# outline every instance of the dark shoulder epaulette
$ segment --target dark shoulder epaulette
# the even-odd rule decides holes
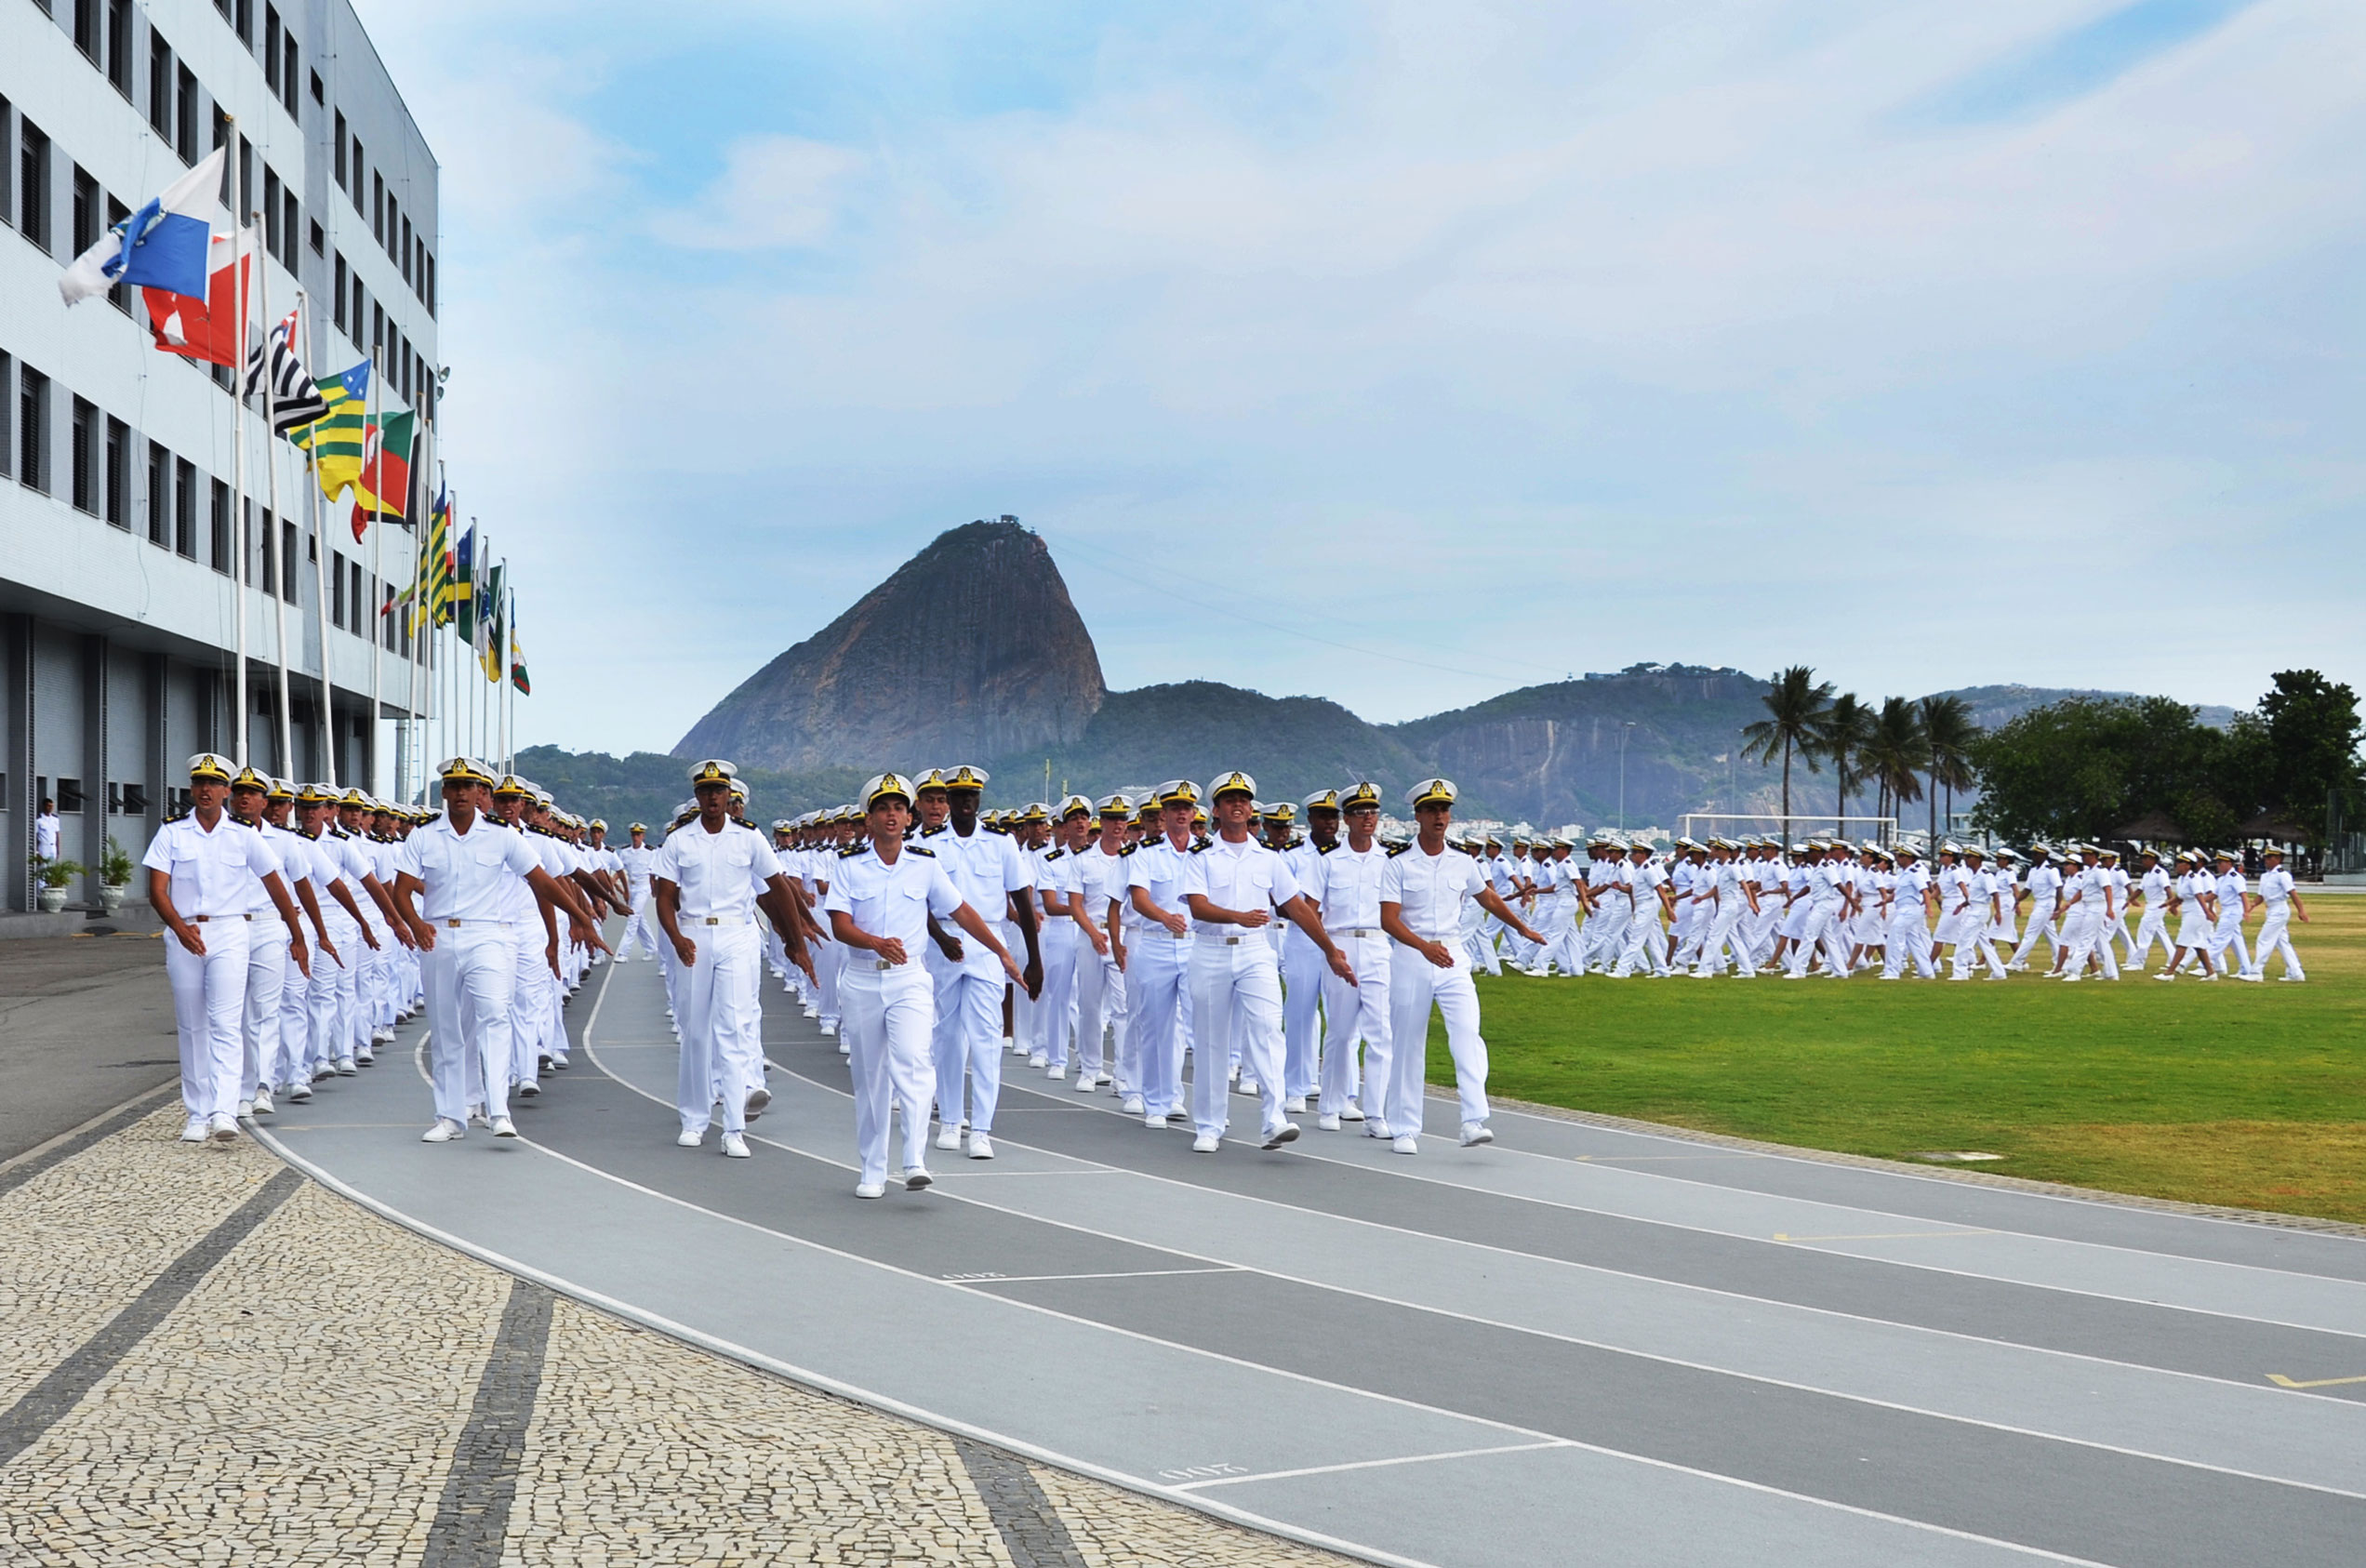
[[[1395,857],[1407,852],[1413,846],[1408,844],[1399,845],[1387,850],[1387,857]]]
[[[1064,847],[1050,851],[1044,857],[1047,863],[1058,859],[1068,853]]]
[[[849,858],[868,852],[872,846],[866,842],[841,848],[837,853],[838,858]]]
[[[903,847],[908,852],[930,858],[935,858],[936,855],[933,849],[908,843]]]
[[[1335,840],[1331,843],[1319,845],[1318,850],[1319,855],[1328,855],[1339,846],[1339,841]]]
[[[1192,846],[1193,853],[1202,850],[1210,846],[1214,842],[1212,836],[1203,834],[1197,837]]]
[[[1126,844],[1119,853],[1120,857],[1129,857],[1136,853],[1141,846],[1140,842]]]
[[[932,837],[946,831],[946,825],[941,823],[934,827],[924,828],[918,836],[923,837]]]

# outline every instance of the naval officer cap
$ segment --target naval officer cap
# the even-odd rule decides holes
[[[1082,793],[1070,793],[1062,800],[1059,808],[1059,818],[1063,822],[1075,816],[1091,816],[1095,809],[1094,803]]]
[[[648,831],[646,825],[642,822],[636,821],[630,824],[629,832],[634,832],[645,834]]]
[[[214,751],[201,751],[191,756],[187,763],[189,777],[193,783],[206,781],[231,783],[237,769],[227,757]]]
[[[899,801],[908,807],[912,804],[916,794],[915,787],[909,778],[892,772],[884,772],[867,781],[861,792],[865,812],[884,801],[893,800]]]
[[[931,768],[912,776],[911,781],[916,791],[924,791],[932,789],[942,790],[946,788],[945,770],[941,768]]]
[[[503,797],[531,798],[534,792],[530,785],[514,774],[503,774],[496,783],[493,791],[497,798]]]
[[[969,764],[940,769],[942,786],[950,790],[966,790],[980,791],[990,781],[990,776],[984,770]]]
[[[1101,798],[1097,804],[1097,814],[1103,817],[1122,820],[1132,817],[1136,809],[1134,801],[1126,792],[1120,791]]]
[[[1296,821],[1296,809],[1289,802],[1277,802],[1265,804],[1259,813],[1262,819],[1269,822],[1283,824],[1290,824]]]
[[[229,780],[233,790],[251,790],[268,795],[271,785],[270,777],[249,765],[239,768]]]
[[[298,804],[305,805],[334,804],[337,798],[335,791],[317,782],[308,782],[299,786],[297,797]]]
[[[273,776],[268,782],[267,796],[269,800],[292,802],[296,797],[296,787],[291,780]]]
[[[1304,810],[1310,815],[1317,810],[1338,811],[1342,808],[1339,791],[1333,790],[1323,790],[1306,796],[1301,804]]]
[[[1161,784],[1155,792],[1159,805],[1196,805],[1200,799],[1200,791],[1194,783],[1188,779],[1175,778]]]
[[[738,775],[736,766],[728,761],[718,759],[708,759],[698,762],[688,775],[695,791],[698,786],[711,784],[729,785]]]
[[[1047,822],[1052,819],[1049,805],[1045,803],[1038,801],[1030,803],[1013,817],[1014,823],[1030,823]]]
[[[1245,794],[1251,797],[1254,805],[1256,790],[1254,778],[1238,769],[1221,774],[1208,785],[1205,797],[1211,803],[1227,794]]]
[[[467,755],[459,755],[448,759],[439,765],[438,771],[441,780],[445,783],[467,783],[491,785],[495,780],[487,764],[477,759]]]
[[[1434,804],[1452,805],[1457,798],[1458,791],[1452,781],[1442,777],[1431,777],[1413,786],[1406,793],[1407,804],[1416,809],[1424,805]]]
[[[1367,807],[1377,809],[1381,804],[1381,794],[1376,785],[1367,780],[1358,782],[1337,793],[1337,804],[1343,812]]]
[[[744,779],[736,777],[730,781],[730,791],[733,798],[744,803],[749,797],[749,786]]]

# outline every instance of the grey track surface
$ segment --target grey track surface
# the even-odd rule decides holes
[[[387,1212],[542,1281],[738,1357],[1003,1446],[1378,1561],[1449,1564],[1637,1563],[2355,1563],[2366,1534],[2366,1242],[1810,1162],[1534,1116],[1498,1114],[1494,1148],[1458,1149],[1443,1103],[1415,1158],[1353,1135],[1313,1132],[1275,1154],[1233,1142],[1213,1157],[1019,1067],[1006,1080],[991,1163],[935,1152],[932,1191],[856,1202],[844,1062],[775,988],[764,998],[775,1107],[753,1129],[754,1161],[673,1148],[673,1053],[654,964],[603,969],[568,1009],[578,1065],[517,1111],[523,1140],[421,1147],[428,1094],[405,1052],[282,1114],[269,1131],[285,1153]],[[1059,1563],[1067,1543],[1029,1530],[1030,1499],[1014,1494],[996,1516],[1016,1558]]]
[[[133,1097],[178,1079],[178,1059],[172,1006],[158,937],[109,936],[0,942],[0,1162],[10,1160]]]

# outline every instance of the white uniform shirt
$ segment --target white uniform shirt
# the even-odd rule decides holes
[[[538,857],[518,831],[480,814],[465,835],[456,831],[447,814],[416,829],[403,845],[396,870],[421,883],[420,914],[427,922],[509,923],[511,889],[516,879],[539,866]]]
[[[526,829],[519,831],[543,870],[557,881],[570,877],[573,866],[572,855],[567,846],[552,836]],[[530,884],[522,876],[513,883],[510,896],[510,919],[522,924],[539,922],[539,903]]]
[[[1334,849],[1318,859],[1321,881],[1310,889],[1302,883],[1302,890],[1315,892],[1320,900],[1323,924],[1335,935],[1357,931],[1378,932],[1380,890],[1390,856],[1376,840],[1369,849],[1357,853],[1343,838]]]
[[[675,883],[681,895],[677,919],[683,922],[752,922],[756,900],[771,876],[781,874],[780,863],[759,831],[729,820],[720,831],[710,832],[696,819],[669,836],[653,867],[653,876]]]
[[[166,871],[170,879],[169,894],[174,906],[184,919],[243,915],[253,911],[258,897],[271,908],[261,891],[259,878],[283,871],[283,859],[261,833],[237,823],[225,809],[210,832],[201,827],[193,815],[163,826],[141,859],[143,867]]]
[[[1218,908],[1241,912],[1269,910],[1298,895],[1300,885],[1281,854],[1251,838],[1236,844],[1219,837],[1185,856],[1180,889],[1187,904],[1190,895],[1203,896]],[[1221,937],[1241,935],[1243,928],[1226,923],[1199,921],[1195,916],[1192,925],[1201,933]]]
[[[638,847],[629,844],[617,854],[627,880],[630,901],[637,903],[650,892],[651,879],[658,851],[644,844]]]
[[[1924,916],[1924,899],[1930,878],[1928,869],[1918,863],[1902,867],[1897,870],[1891,884],[1892,900],[1890,908],[1892,915],[1906,914],[1919,921]]]
[[[1073,856],[1078,890],[1085,902],[1086,911],[1097,926],[1106,928],[1110,901],[1125,904],[1127,887],[1127,860],[1123,852],[1107,852],[1097,841]]]
[[[1153,905],[1171,913],[1189,914],[1182,890],[1188,850],[1178,851],[1163,834],[1154,840],[1146,840],[1128,853],[1127,887],[1143,889]],[[1154,923],[1133,909],[1130,895],[1126,901],[1129,929],[1150,930]],[[1165,928],[1157,927],[1162,936]]]
[[[365,876],[377,877],[377,869],[360,851],[353,841],[340,833],[325,830],[317,838],[307,837],[306,842],[331,880],[344,880],[366,920],[375,910],[362,881]],[[352,917],[339,904],[323,908],[324,919],[352,921]]]
[[[2293,891],[2294,880],[2291,873],[2280,867],[2271,867],[2261,873],[2255,892],[2271,911],[2286,903]]]
[[[1399,905],[1402,922],[1421,939],[1446,944],[1458,968],[1468,962],[1458,938],[1465,901],[1489,885],[1485,871],[1469,857],[1449,848],[1430,856],[1418,844],[1387,856],[1380,881],[1379,900]]]
[[[1063,900],[1063,912],[1059,918],[1066,920],[1065,899],[1081,891],[1077,856],[1060,844],[1030,855],[1035,863],[1036,888],[1039,896],[1039,912],[1049,918],[1046,897],[1057,897]]]
[[[2143,874],[2140,888],[2148,913],[2165,912],[2171,880],[2167,872],[2157,864]]]
[[[60,858],[61,837],[61,822],[60,817],[53,813],[37,815],[35,820],[36,853],[44,861],[53,861]]]
[[[928,919],[946,920],[964,903],[937,856],[906,844],[892,866],[886,863],[870,847],[835,862],[821,907],[825,913],[843,910],[858,929],[873,937],[897,940],[905,946],[909,964],[917,960],[926,945]],[[852,954],[857,961],[876,958],[866,950]]]
[[[2243,899],[2246,884],[2244,878],[2239,870],[2231,870],[2215,878],[2213,889],[2220,906],[2220,917],[2223,921],[2230,915],[2240,918],[2243,910]]]
[[[1010,836],[977,828],[966,840],[949,827],[928,835],[924,844],[962,897],[991,925],[1008,921],[1009,894],[1031,889],[1037,884],[1034,858]],[[962,964],[973,973],[1001,976],[1000,962],[980,943],[964,940]],[[831,865],[823,874],[834,878],[842,862]]]
[[[2034,867],[2027,875],[2027,887],[2031,896],[2033,909],[2050,910],[2054,905],[2064,882],[2064,875],[2054,864]]]

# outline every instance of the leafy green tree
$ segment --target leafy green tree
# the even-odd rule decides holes
[[[1791,813],[1790,788],[1792,760],[1797,754],[1812,771],[1818,771],[1816,749],[1823,716],[1830,705],[1834,688],[1830,682],[1816,682],[1811,666],[1788,666],[1776,676],[1770,689],[1761,698],[1770,717],[1745,726],[1742,755],[1748,760],[1768,764],[1779,757],[1782,764],[1782,812],[1787,818]]]
[[[1861,751],[1871,736],[1875,713],[1852,692],[1838,696],[1825,711],[1816,733],[1816,751],[1833,764],[1837,777],[1835,818],[1844,816]]]
[[[1952,796],[1958,791],[1971,789],[1977,780],[1972,762],[1973,747],[1983,732],[1973,723],[1970,708],[1961,696],[1921,698],[1918,704],[1926,756],[1922,767],[1929,780],[1930,836],[1934,844],[1939,837],[1939,804],[1943,791],[1946,796],[1948,819],[1952,821]]]
[[[1880,792],[1879,814],[1894,817],[1902,805],[1922,798],[1923,791],[1919,774],[1929,763],[1929,746],[1919,706],[1901,697],[1885,698],[1860,757],[1869,777],[1876,782]]]
[[[2330,682],[2316,670],[2276,671],[2272,689],[2261,698],[2257,712],[2261,731],[2264,800],[2286,817],[2309,830],[2311,844],[2321,844],[2330,808],[2345,808],[2359,793],[2362,777],[2359,751],[2362,729],[2356,693],[2348,684]]]
[[[2245,801],[2229,797],[2226,776],[2233,743],[2228,736],[2200,724],[2193,707],[2156,698],[2074,698],[2034,710],[1974,741],[1969,751],[1983,794],[1974,820],[2006,838],[2107,838],[2121,826],[2150,812],[2162,811],[2181,824],[2189,842],[2226,838],[2244,815]]]

